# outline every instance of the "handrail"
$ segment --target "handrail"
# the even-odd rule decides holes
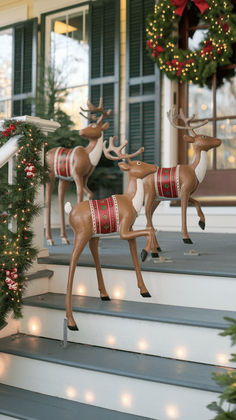
[[[18,140],[23,136],[21,135],[17,135],[12,137],[0,148],[0,168],[2,167],[17,153],[18,149]],[[54,121],[48,120],[43,120],[38,117],[30,116],[25,115],[25,116],[11,118],[19,121],[23,121],[29,123],[34,124],[44,132],[52,132],[56,130],[60,125],[59,123]],[[3,129],[4,120],[0,120],[0,131],[4,130]]]

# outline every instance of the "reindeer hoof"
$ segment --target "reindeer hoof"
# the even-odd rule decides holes
[[[77,325],[72,326],[68,325],[68,329],[72,331],[78,331],[79,330],[77,326]]]
[[[162,251],[161,247],[158,247],[157,250],[158,252],[162,252]]]
[[[205,222],[204,222],[200,220],[199,223],[200,228],[203,230],[205,230]]]
[[[192,240],[189,238],[183,238],[183,242],[186,244],[193,244]]]
[[[143,263],[145,261],[148,254],[146,250],[144,248],[141,252],[141,259]]]
[[[105,301],[110,301],[111,300],[109,296],[104,296],[100,298],[102,299],[100,300]]]
[[[52,246],[54,245],[54,240],[52,239],[47,239],[47,245]]]
[[[142,297],[151,297],[150,293],[147,291],[148,292],[141,293]]]
[[[61,237],[61,243],[66,245],[71,243],[70,242],[68,239],[69,238]]]
[[[159,254],[157,253],[151,253],[151,257],[154,258],[159,258]]]

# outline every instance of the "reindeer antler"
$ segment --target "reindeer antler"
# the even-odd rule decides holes
[[[109,138],[109,145],[110,146],[106,147],[107,141],[106,139],[103,143],[103,150],[104,154],[108,159],[116,161],[116,160],[127,159],[129,160],[132,157],[136,156],[144,151],[144,147],[142,147],[137,151],[131,154],[123,153],[122,152],[122,151],[126,146],[128,143],[128,141],[126,141],[121,145],[116,147],[114,144],[115,139],[116,141],[117,136],[114,136]],[[115,156],[111,155],[110,152],[113,152],[117,155]]]
[[[209,120],[205,120],[201,122],[194,125],[190,125],[195,118],[195,114],[194,114],[190,117],[189,118],[184,115],[182,108],[180,108],[180,113],[178,114],[175,107],[173,107],[167,112],[167,116],[172,126],[179,129],[184,129],[191,130],[195,135],[194,129],[201,127],[209,122],[207,121]],[[178,119],[180,119],[184,122],[184,126],[181,126],[177,125],[175,121]]]
[[[109,117],[112,113],[112,111],[110,108],[107,112],[103,107],[103,99],[101,96],[98,107],[94,106],[88,98],[87,103],[88,109],[83,109],[85,108],[80,107],[83,112],[89,112],[88,117],[87,117],[83,114],[80,112],[81,115],[88,119],[92,119],[93,121],[97,121],[98,124],[100,124],[103,120],[105,117]],[[97,112],[101,113],[101,115],[99,118],[94,114],[91,113],[99,113]]]

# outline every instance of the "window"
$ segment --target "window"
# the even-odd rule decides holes
[[[211,150],[208,154],[208,171],[203,183],[199,187],[196,194],[202,198],[202,201],[208,204],[223,204],[236,205],[236,185],[235,181],[236,175],[236,77],[234,74],[236,63],[222,68],[212,77],[208,87],[200,87],[194,84],[184,85],[179,84],[179,107],[182,107],[185,113],[189,115],[196,114],[197,121],[208,119],[209,123],[200,129],[201,133],[222,139],[222,145],[217,149]],[[180,31],[181,47],[184,48],[196,49],[203,38],[207,29],[205,25],[200,20],[197,24],[192,24],[191,11],[184,13],[180,23]],[[191,160],[193,153],[193,149],[185,144],[182,139],[183,133],[179,129],[179,150],[178,157],[179,163],[185,163]],[[232,76],[225,79],[226,74]]]
[[[45,65],[52,68],[60,84],[61,88],[67,90],[67,95],[64,103],[59,106],[69,115],[74,123],[75,128],[81,128],[85,123],[83,117],[79,114],[81,106],[86,104],[88,96],[89,70],[89,57],[88,34],[88,6],[85,6],[53,14],[46,17],[46,60]]]
[[[13,34],[12,27],[8,29],[2,30],[0,32],[0,46],[1,44],[0,53],[0,119],[5,119],[11,117],[11,107],[12,85],[12,52],[13,38]]]

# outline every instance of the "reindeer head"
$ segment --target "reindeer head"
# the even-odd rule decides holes
[[[128,172],[128,174],[134,178],[138,179],[142,179],[148,175],[156,172],[156,165],[150,164],[140,161],[131,161],[130,158],[136,156],[144,151],[144,148],[142,147],[138,150],[132,154],[122,153],[122,151],[128,143],[126,140],[123,145],[117,146],[119,147],[114,146],[114,142],[117,137],[115,135],[114,137],[110,137],[109,141],[109,145],[110,146],[106,147],[107,141],[105,140],[103,144],[103,151],[105,156],[109,159],[114,161],[127,159],[129,163],[123,162],[118,163],[119,168],[123,171]],[[109,152],[115,152],[116,156],[113,155]]]
[[[82,116],[90,121],[92,121],[86,128],[79,130],[79,134],[83,137],[91,139],[97,139],[101,137],[102,131],[104,131],[108,129],[109,125],[109,123],[107,122],[103,124],[103,119],[106,117],[110,116],[112,114],[112,110],[105,111],[103,107],[103,98],[100,98],[99,106],[95,107],[89,100],[87,101],[88,109],[83,109],[81,106],[81,110],[84,112],[88,112],[88,116],[85,116],[81,111],[80,113]],[[97,116],[97,113],[101,113],[100,117]]]
[[[208,120],[205,120],[199,123],[192,125],[192,122],[195,118],[195,114],[188,118],[186,118],[181,108],[178,115],[174,107],[167,114],[169,120],[172,125],[176,128],[181,129],[190,130],[193,136],[185,134],[183,137],[186,142],[193,144],[194,149],[201,151],[207,151],[213,148],[219,147],[221,144],[221,140],[214,137],[199,134],[194,131],[194,129],[198,128],[208,123]],[[176,121],[178,118],[184,122],[184,126],[177,125]]]

